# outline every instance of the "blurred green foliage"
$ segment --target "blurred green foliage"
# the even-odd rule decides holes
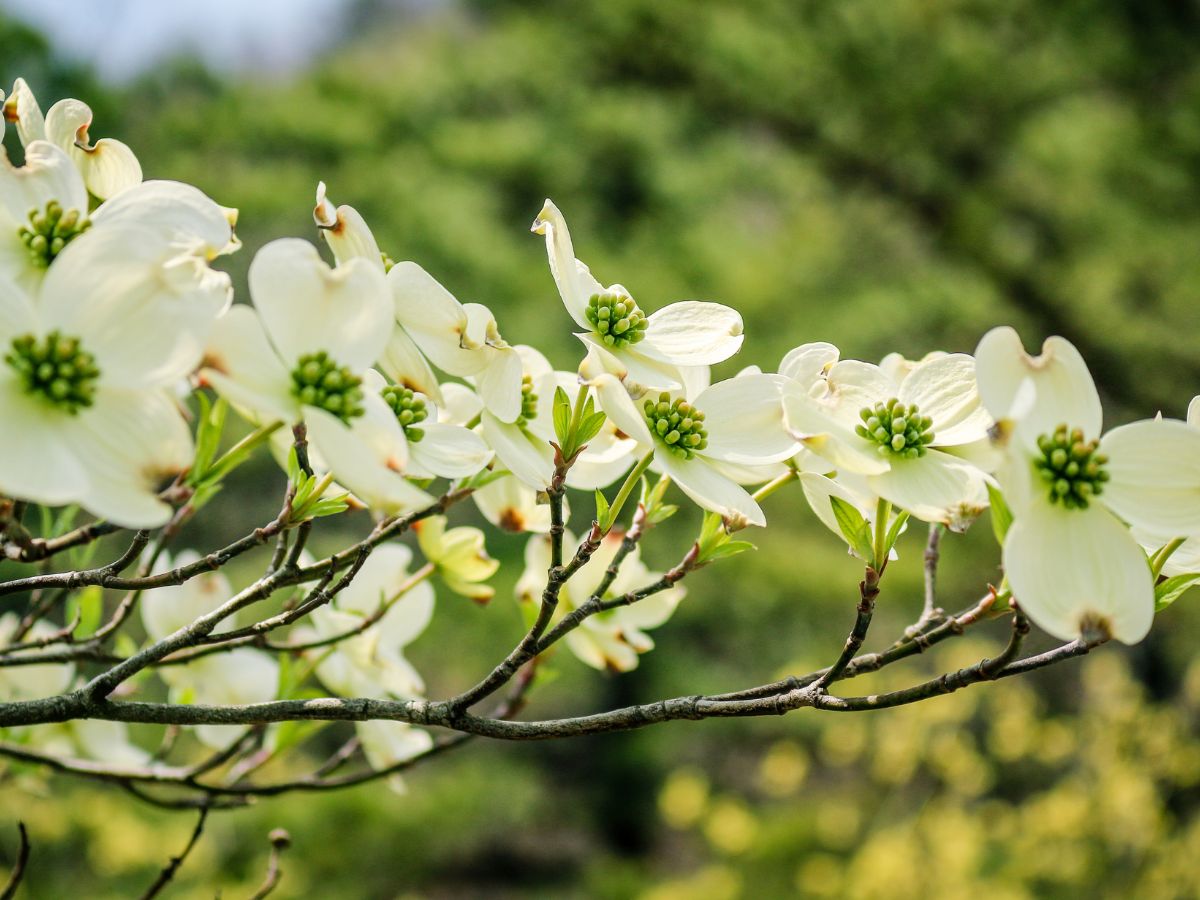
[[[55,62],[42,41],[11,24],[0,24],[0,77],[27,76],[43,101],[79,95],[98,109],[95,135],[118,135],[135,147],[149,176],[185,179],[240,210],[244,251],[231,262],[240,286],[254,249],[278,235],[315,236],[309,212],[318,178],[334,200],[360,209],[393,259],[416,259],[462,299],[489,303],[509,341],[533,343],[566,368],[579,354],[529,222],[550,195],[571,221],[577,251],[603,282],[621,281],[648,310],[681,298],[722,300],[744,313],[747,346],[719,375],[751,362],[770,368],[794,344],[825,338],[855,357],[970,349],[987,326],[1013,322],[1032,346],[1053,331],[1074,339],[1090,361],[1116,421],[1163,411],[1178,416],[1200,387],[1200,54],[1200,9],[1184,0],[847,0],[843,2],[632,0],[480,2],[397,22],[378,12],[307,74],[285,83],[233,83],[183,62],[117,92]],[[296,838],[279,896],[920,897],[1191,897],[1200,891],[1191,862],[1200,848],[1197,615],[1190,597],[1173,607],[1145,644],[908,709],[848,717],[802,713],[781,720],[690,723],[542,746],[473,745],[411,774],[404,798],[373,787],[336,795],[295,795],[213,818],[198,854],[181,871],[179,896],[242,895],[262,878],[268,828],[283,824]],[[773,527],[752,537],[760,549],[689,578],[690,595],[634,674],[606,678],[561,655],[556,680],[535,692],[531,715],[548,716],[689,693],[728,690],[829,662],[852,619],[857,566],[786,490],[766,506]],[[11,855],[13,819],[29,820],[35,847],[28,896],[126,896],[139,890],[186,840],[190,817],[145,810],[125,794],[16,769],[3,784],[0,849]],[[521,634],[521,615],[508,597],[523,541],[500,535],[489,546],[506,564],[488,609],[443,595],[433,627],[411,649],[435,696],[467,686]],[[187,537],[206,548],[271,515],[280,474],[265,465],[222,493]],[[985,526],[946,540],[941,602],[965,606],[996,574],[997,552]],[[871,648],[891,640],[919,611],[921,533],[911,528],[885,583]],[[984,629],[979,637],[868,683],[894,687],[989,653],[1005,635]],[[682,514],[648,542],[648,561],[670,566],[699,518]],[[328,550],[362,521],[317,529],[314,544]],[[314,760],[347,734],[333,725],[310,744]]]

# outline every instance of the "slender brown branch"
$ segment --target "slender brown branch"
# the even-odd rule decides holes
[[[202,806],[199,811],[197,822],[186,845],[178,855],[171,858],[155,880],[141,896],[141,900],[150,900],[158,895],[172,880],[181,866],[197,843],[202,833],[209,811],[208,806]]]
[[[95,521],[53,538],[34,538],[22,546],[6,545],[5,552],[7,558],[20,562],[36,562],[44,560],[64,551],[91,543],[104,536],[123,530],[122,527],[106,521]]]
[[[846,639],[838,659],[812,683],[815,690],[822,691],[831,683],[841,677],[866,638],[873,615],[876,601],[879,591],[879,575],[873,567],[866,566],[864,578],[859,585],[859,601],[856,608],[856,619],[853,627]]]
[[[0,900],[12,900],[24,877],[31,849],[25,824],[19,821],[17,825],[19,836],[19,846],[16,860],[7,882],[0,894]]]

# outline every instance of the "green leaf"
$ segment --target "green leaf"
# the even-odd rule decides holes
[[[577,434],[575,440],[576,445],[580,446],[587,443],[591,440],[599,433],[607,418],[606,414],[602,412],[590,414],[590,416],[585,415],[582,420]]]
[[[610,510],[610,506],[604,494],[597,488],[595,494],[596,511],[595,520],[599,524],[602,531],[607,531],[611,526],[607,519]]]
[[[733,540],[728,540],[719,544],[700,557],[699,562],[706,563],[730,557],[749,550],[757,549],[755,545],[747,541]]]
[[[830,502],[835,517],[843,536],[855,553],[866,562],[874,564],[874,551],[871,530],[861,512],[850,503],[837,496],[830,496]]]
[[[883,549],[884,558],[886,558],[894,546],[904,526],[910,517],[908,511],[902,511],[894,519],[885,537],[885,545]]]
[[[187,481],[190,485],[198,485],[208,476],[211,465],[215,458],[222,435],[228,406],[222,397],[213,405],[202,391],[196,394],[199,409],[195,456]]]
[[[1191,587],[1200,583],[1200,573],[1186,573],[1167,578],[1155,587],[1155,607],[1156,613],[1168,607]]]
[[[652,524],[656,525],[670,518],[678,511],[679,507],[673,504],[658,504],[647,511],[647,520]]]
[[[1013,521],[1012,513],[999,489],[990,483],[986,483],[990,506],[993,531],[999,544],[1003,546],[1007,532]]]
[[[565,450],[569,441],[572,412],[570,398],[560,385],[555,390],[552,407],[553,425],[560,448]]]
[[[287,473],[289,481],[299,486],[304,476],[301,470],[295,448],[293,445],[289,450],[287,461]]]

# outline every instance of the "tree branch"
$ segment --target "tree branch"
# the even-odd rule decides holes
[[[157,878],[141,896],[141,900],[151,900],[159,894],[171,881],[200,838],[209,811],[208,806],[200,807],[197,823],[187,843],[179,855],[172,857]]]

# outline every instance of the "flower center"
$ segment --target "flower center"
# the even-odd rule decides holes
[[[585,316],[606,346],[620,347],[640,342],[644,337],[648,321],[634,300],[626,294],[613,291],[608,291],[592,296],[589,300]]]
[[[325,351],[301,356],[291,374],[293,394],[301,404],[320,408],[348,423],[353,418],[363,414],[361,380],[346,367],[339,367]]]
[[[424,436],[424,430],[416,426],[429,416],[424,398],[409,388],[393,385],[382,388],[381,396],[392,410],[403,429],[408,442],[418,443]]]
[[[698,452],[707,448],[707,432],[704,426],[704,414],[685,400],[681,399],[672,400],[667,392],[659,393],[658,400],[646,399],[643,405],[645,416],[651,431],[668,450],[684,459],[690,459]]]
[[[1061,502],[1066,509],[1086,509],[1091,498],[1102,493],[1103,484],[1111,478],[1105,467],[1109,457],[1098,452],[1099,440],[1085,442],[1081,429],[1070,429],[1064,424],[1058,426],[1053,434],[1043,434],[1036,442],[1042,455],[1034,460],[1035,469],[1048,487],[1050,503]]]
[[[30,210],[28,223],[17,231],[34,265],[40,268],[47,268],[68,243],[91,227],[91,220],[77,210],[64,211],[58,201],[50,200],[42,213],[35,209]]]
[[[917,404],[906,405],[891,397],[886,403],[877,403],[872,407],[865,407],[859,412],[863,423],[855,426],[855,431],[859,436],[877,445],[878,452],[884,456],[893,456],[905,459],[915,459],[925,455],[928,446],[934,439],[931,418],[920,415]]]
[[[533,390],[532,376],[524,375],[522,380],[521,393],[521,409],[516,424],[521,427],[537,417],[538,396]]]
[[[10,351],[3,359],[19,374],[27,393],[40,396],[74,416],[80,409],[92,406],[95,392],[95,383],[100,373],[93,356],[82,349],[78,338],[63,336],[59,331],[54,331],[39,339],[29,334],[13,339]]]

